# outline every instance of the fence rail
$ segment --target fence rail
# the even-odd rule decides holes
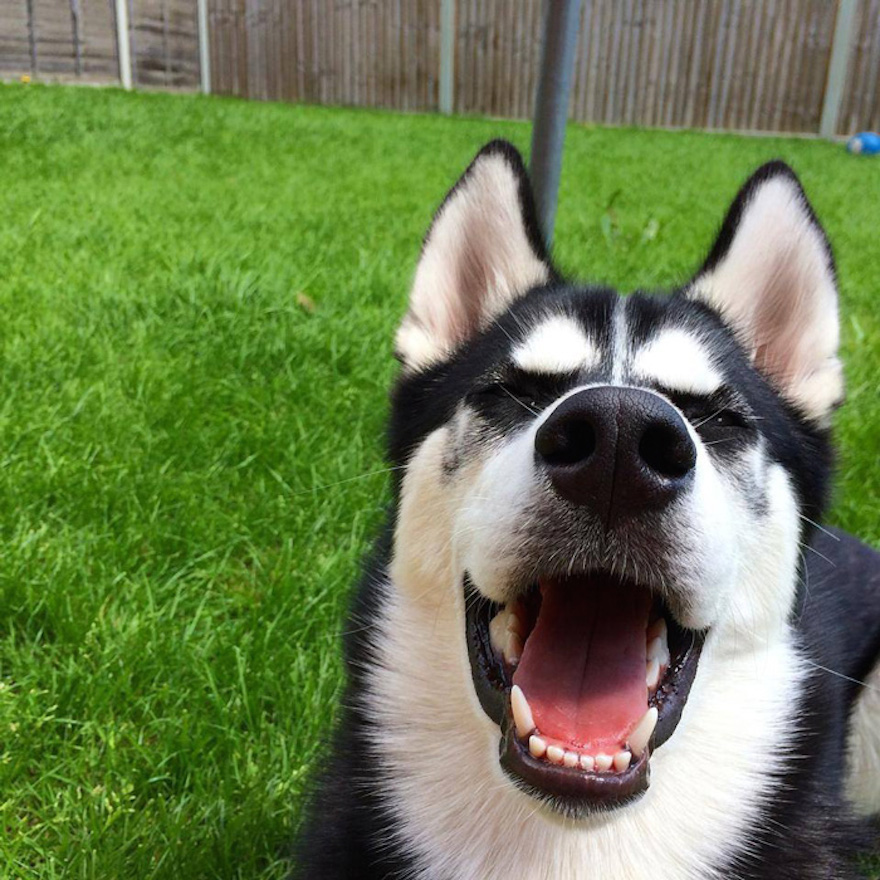
[[[838,134],[880,127],[880,0],[583,0],[570,117],[582,122],[761,131],[818,132],[825,103],[832,94],[842,95],[832,108]],[[532,114],[540,53],[542,0],[451,0],[451,15],[440,15],[445,0],[206,0],[206,83],[211,91],[256,99],[370,106],[405,110],[437,110],[440,99],[442,30],[450,26],[452,107],[455,112],[527,118]],[[0,75],[107,81],[120,77],[115,0],[0,0]],[[198,0],[119,0],[127,4],[132,77],[134,85],[195,89],[201,85]],[[841,89],[829,81],[835,33],[844,4],[850,6],[852,26],[844,35]]]

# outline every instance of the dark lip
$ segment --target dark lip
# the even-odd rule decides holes
[[[695,677],[706,633],[681,628],[665,607],[664,613],[670,628],[670,666],[649,704],[658,708],[658,719],[654,734],[644,754],[624,772],[606,773],[590,772],[558,766],[532,757],[525,744],[515,736],[508,708],[512,683],[503,664],[499,662],[489,640],[488,621],[502,606],[482,596],[466,574],[464,580],[467,647],[475,690],[484,712],[500,729],[499,761],[503,769],[518,787],[561,812],[576,817],[618,808],[641,797],[650,785],[650,756],[671,737],[679,722]]]

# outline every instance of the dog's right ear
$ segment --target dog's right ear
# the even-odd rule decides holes
[[[502,312],[517,296],[554,278],[537,222],[531,188],[521,156],[510,143],[495,140],[482,149],[439,207],[425,240],[412,287],[409,310],[397,332],[395,351],[407,370],[418,370],[443,359]]]

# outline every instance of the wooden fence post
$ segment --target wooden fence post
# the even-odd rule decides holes
[[[132,86],[132,74],[127,0],[115,0],[118,57],[119,61],[119,70],[121,83],[124,89],[131,90]]]
[[[852,30],[858,0],[838,0],[834,34],[825,88],[819,134],[825,138],[833,138],[836,134],[839,114],[849,63]]]
[[[34,0],[27,0],[27,22],[30,69],[31,77],[36,76],[37,70],[36,26],[34,19]]]
[[[454,78],[455,50],[455,0],[441,0],[441,23],[439,98],[439,108],[441,113],[448,115],[453,112],[454,102],[453,88]]]
[[[205,94],[210,94],[211,88],[210,51],[208,12],[208,0],[198,0],[198,27],[201,91]]]
[[[77,77],[81,76],[82,72],[82,55],[81,26],[81,12],[79,0],[70,0],[72,35],[74,44],[75,62],[75,72]]]

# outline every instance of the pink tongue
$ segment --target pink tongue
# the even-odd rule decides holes
[[[628,735],[647,710],[646,659],[646,633],[652,600],[647,590],[599,576],[561,581],[540,581],[542,603],[535,627],[528,638],[512,681],[521,687],[529,703],[539,734],[575,746],[594,754],[606,749],[613,753],[625,745]]]

